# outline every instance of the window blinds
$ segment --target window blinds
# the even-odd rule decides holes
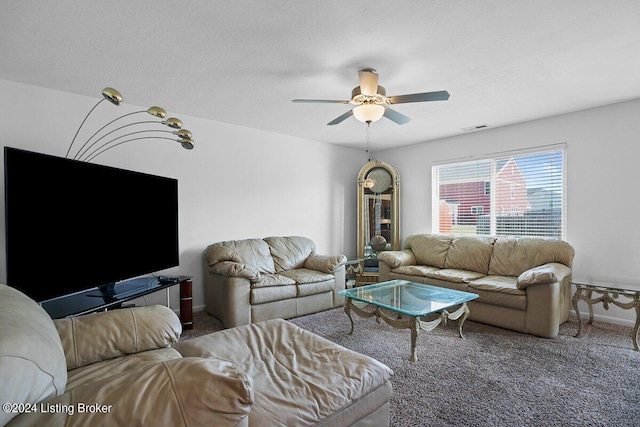
[[[492,235],[541,236],[565,239],[565,148],[561,147],[532,152],[518,152],[498,154],[488,158],[458,161],[432,166],[432,182],[433,230],[442,233]]]

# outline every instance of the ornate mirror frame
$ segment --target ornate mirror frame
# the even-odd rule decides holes
[[[396,169],[389,162],[374,160],[364,165],[358,174],[357,187],[358,194],[357,199],[357,258],[368,258],[371,252],[371,247],[365,250],[369,243],[371,232],[370,220],[371,216],[370,208],[375,197],[384,200],[385,209],[389,209],[383,216],[388,224],[388,236],[385,250],[400,250],[400,177]],[[389,181],[389,186],[379,193],[374,193],[371,189],[380,190],[380,186],[376,179],[383,182],[385,187]]]

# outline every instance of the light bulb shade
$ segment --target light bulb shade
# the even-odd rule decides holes
[[[176,135],[183,139],[191,139],[192,137],[192,132],[186,129],[181,129],[181,130],[173,132]]]
[[[191,139],[182,139],[178,141],[182,146],[184,148],[188,150],[189,150],[193,149],[195,144],[193,140]]]
[[[360,121],[365,123],[369,123],[374,122],[378,120],[383,116],[385,111],[385,107],[381,105],[377,104],[365,104],[357,106],[353,110],[353,114],[356,119]]]
[[[115,89],[108,87],[107,87],[103,89],[102,94],[104,98],[108,100],[113,104],[117,106],[121,105],[123,101],[122,95]]]
[[[176,118],[169,118],[165,120],[167,121],[161,122],[164,124],[172,128],[179,129],[182,127],[182,121]]]
[[[165,110],[163,108],[156,106],[152,106],[146,111],[153,116],[160,118],[165,118],[167,114]]]

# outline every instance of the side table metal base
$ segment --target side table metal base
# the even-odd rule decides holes
[[[581,300],[587,302],[589,313],[589,319],[588,324],[593,324],[593,304],[602,303],[605,310],[609,309],[610,303],[623,309],[630,309],[634,308],[636,312],[636,319],[632,334],[633,346],[635,351],[639,351],[637,336],[640,328],[640,291],[612,288],[601,286],[589,285],[573,283],[576,287],[576,291],[572,299],[572,304],[578,320],[578,331],[575,336],[578,338],[582,335],[583,329],[583,322],[578,307],[578,302]],[[618,300],[620,295],[630,298],[632,301],[624,303]],[[593,297],[594,292],[600,296]]]

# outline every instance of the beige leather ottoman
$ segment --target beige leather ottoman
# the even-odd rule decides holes
[[[254,402],[249,415],[249,426],[255,427],[260,426],[389,426],[389,401],[392,391],[390,377],[393,373],[387,366],[369,357],[349,350],[281,319],[276,319],[229,329],[175,344],[174,348],[184,356],[198,356],[225,360],[231,362],[254,380]]]

